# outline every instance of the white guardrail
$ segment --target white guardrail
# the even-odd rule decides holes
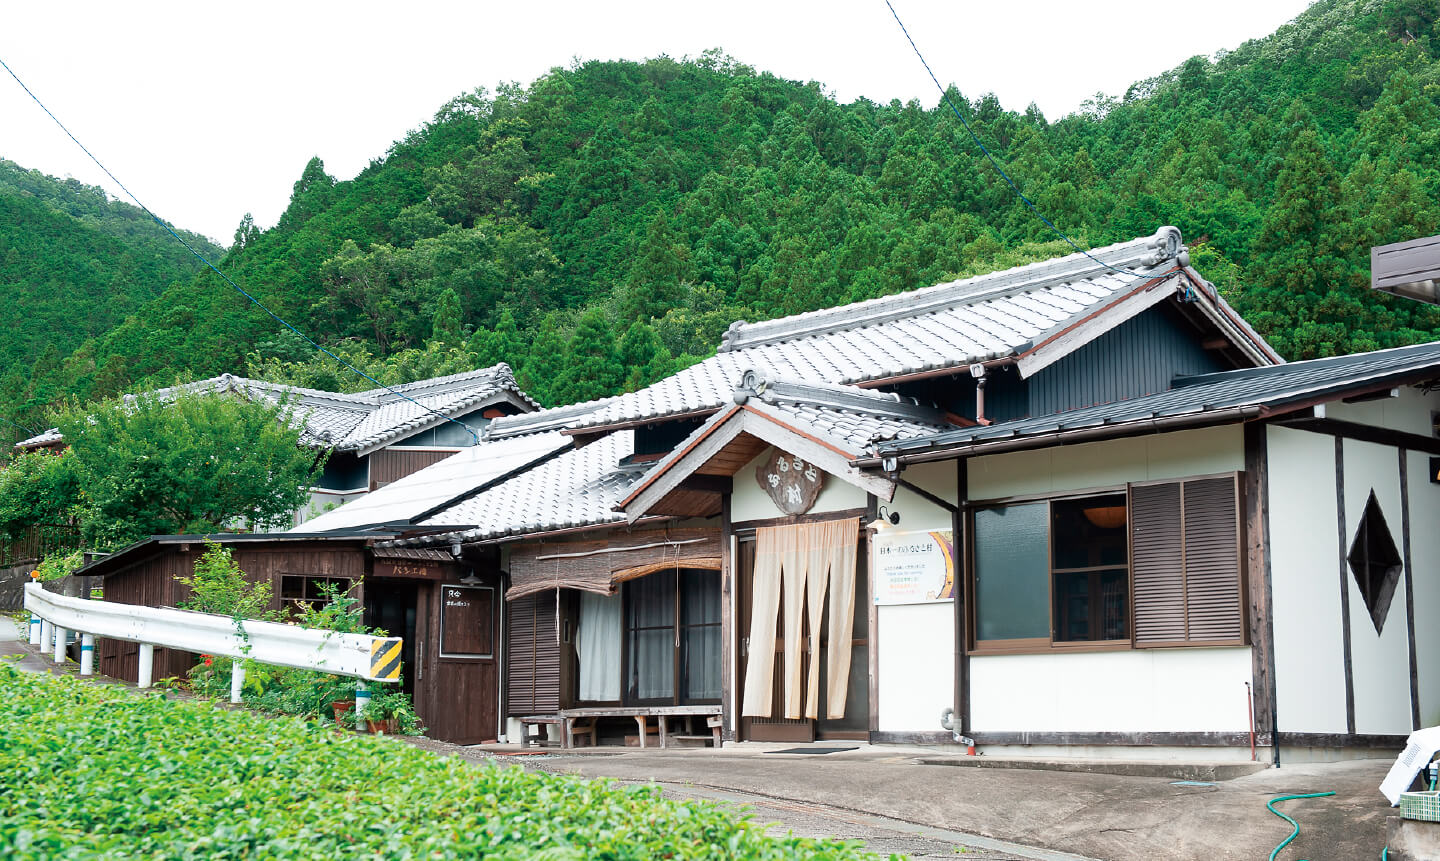
[[[244,675],[244,661],[310,670],[380,682],[399,682],[402,639],[336,632],[279,623],[247,620],[242,623],[243,637],[232,617],[168,608],[157,608],[63,596],[48,592],[38,583],[25,584],[24,607],[31,613],[30,644],[53,650],[55,663],[63,663],[67,632],[81,632],[81,675],[94,673],[94,636],[140,643],[138,686],[145,689],[152,684],[154,646],[235,658],[231,702],[239,702]],[[357,712],[361,712],[364,686],[362,682],[357,693]]]

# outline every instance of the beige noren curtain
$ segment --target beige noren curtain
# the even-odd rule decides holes
[[[742,715],[749,716],[770,716],[772,709],[772,690],[776,625],[780,594],[780,560],[776,530],[763,528],[757,530],[756,547],[751,593],[751,616]]]
[[[830,598],[827,674],[827,717],[838,718],[844,716],[847,693],[855,596],[855,572],[858,523],[854,518],[819,523],[758,529],[751,606],[750,633],[742,714],[748,716],[774,716],[773,687],[775,635],[783,603],[785,633],[784,688],[784,714],[785,718],[818,717],[820,633],[827,590]],[[811,661],[808,678],[802,680],[801,630],[808,620]]]

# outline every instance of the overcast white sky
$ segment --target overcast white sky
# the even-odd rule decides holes
[[[228,244],[242,215],[250,211],[264,228],[275,224],[307,159],[319,154],[331,174],[347,180],[456,94],[505,80],[528,84],[552,66],[568,66],[572,60],[693,56],[715,46],[748,65],[791,79],[819,81],[842,102],[918,98],[929,107],[939,96],[881,0],[675,2],[671,0],[613,0],[609,3],[539,0],[523,3],[244,2],[45,2],[6,3],[0,34],[0,57],[106,165],[160,216]],[[1199,6],[1127,0],[965,3],[892,0],[943,84],[955,82],[968,97],[994,91],[1007,108],[1022,109],[1033,100],[1051,120],[1071,112],[1096,91],[1121,96],[1130,83],[1170,69],[1194,54],[1210,54],[1271,32],[1306,8],[1307,0],[1212,0]],[[0,71],[0,157],[61,177],[70,176],[120,193],[7,75]]]

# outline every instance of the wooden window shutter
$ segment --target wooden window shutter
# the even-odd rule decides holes
[[[1182,642],[1185,638],[1185,585],[1182,566],[1183,548],[1183,524],[1179,483],[1137,486],[1131,489],[1131,542],[1133,589],[1134,637],[1137,646]]]
[[[560,663],[560,650],[555,631],[555,597],[553,592],[545,591],[521,597],[511,602],[508,614],[507,641],[507,713],[514,716],[553,713],[559,709]]]
[[[1236,478],[1229,476],[1131,487],[1131,541],[1135,643],[1136,647],[1208,643],[1244,643],[1244,627]]]
[[[1188,481],[1184,483],[1185,574],[1188,629],[1187,642],[1244,641],[1244,622],[1241,601],[1241,575],[1236,484],[1232,477]]]

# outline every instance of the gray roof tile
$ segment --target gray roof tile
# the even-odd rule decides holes
[[[968,447],[988,441],[1047,434],[1170,417],[1193,416],[1248,407],[1273,407],[1285,404],[1338,397],[1358,387],[1433,374],[1440,378],[1440,341],[1407,347],[1181,378],[1167,391],[1117,402],[974,428],[963,428],[881,444],[877,449],[880,456]]]
[[[227,374],[146,393],[164,399],[185,392],[236,392],[277,402],[283,398],[291,399],[296,417],[302,426],[301,443],[316,448],[334,448],[340,451],[360,451],[374,448],[444,421],[441,415],[453,418],[487,402],[506,399],[526,408],[539,406],[519,389],[508,365],[503,362],[491,367],[399,385],[390,390],[382,388],[353,393],[338,393],[262,381]],[[33,447],[40,436],[19,445]],[[138,395],[125,395],[129,401]]]
[[[633,431],[618,430],[579,448],[567,450],[521,474],[424,520],[421,525],[462,527],[453,532],[405,540],[405,544],[445,543],[455,537],[468,541],[492,539],[516,534],[551,531],[576,526],[624,522],[624,516],[612,509],[651,466],[620,466],[620,461],[633,453]]]
[[[571,438],[552,431],[497,440],[486,440],[364,496],[305,522],[289,531],[309,533],[350,529],[377,524],[408,522],[424,513],[531,466],[571,446],[573,442]]]
[[[849,305],[753,324],[737,323],[727,332],[718,354],[636,392],[622,395],[570,422],[576,428],[613,426],[640,420],[717,409],[727,401],[741,373],[748,368],[766,368],[777,377],[802,381],[854,383],[969,364],[1015,354],[1045,336],[1070,325],[1125,290],[1150,277],[1176,271],[1180,234],[1172,228],[1164,228],[1155,235],[1093,251],[1092,256],[1128,271],[1117,273],[1080,254]],[[1269,349],[1254,331],[1241,327],[1263,353]],[[1215,295],[1212,302],[1223,308],[1224,301]]]

